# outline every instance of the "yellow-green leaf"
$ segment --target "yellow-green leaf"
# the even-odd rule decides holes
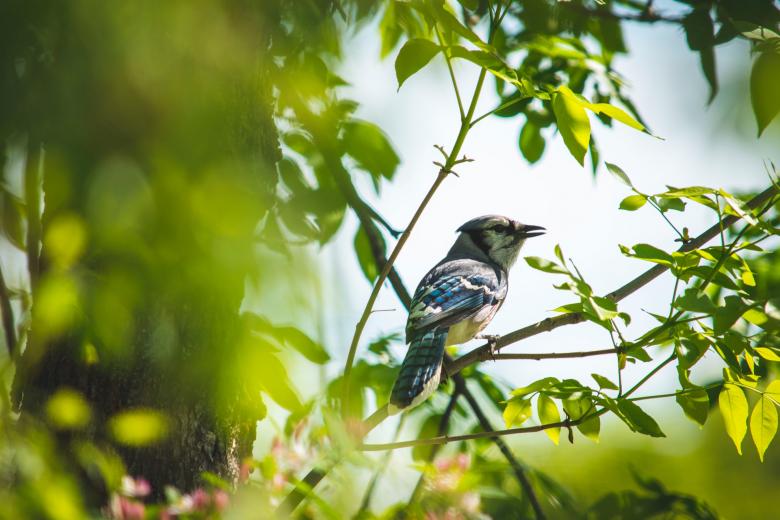
[[[584,157],[589,144],[591,131],[589,119],[582,103],[571,90],[562,85],[553,95],[552,104],[560,133],[569,151],[580,164],[584,166]]]
[[[641,195],[630,195],[622,200],[620,203],[619,209],[630,211],[634,211],[640,208],[645,204],[647,200],[645,196]]]
[[[578,430],[586,437],[596,443],[600,442],[599,441],[600,425],[600,416],[594,415],[593,417],[589,418],[577,426]]]
[[[765,390],[765,395],[769,395],[773,399],[776,401],[780,401],[780,380],[774,380],[768,384]]]
[[[560,422],[560,414],[558,409],[554,402],[549,396],[540,393],[537,403],[537,409],[539,420],[542,425]],[[558,445],[560,436],[560,427],[553,428],[544,429],[545,432],[555,445]]]
[[[505,422],[506,428],[510,428],[514,426],[519,426],[531,416],[532,412],[530,400],[521,398],[512,398],[507,403],[503,413],[503,417]]]
[[[589,104],[585,106],[597,114],[603,114],[624,124],[640,131],[646,132],[646,128],[623,110],[615,106],[605,103],[599,103],[595,104]]]
[[[767,360],[776,362],[780,361],[780,356],[775,350],[765,347],[754,347],[755,352],[761,357]]]
[[[733,441],[739,454],[742,454],[741,448],[742,442],[747,431],[748,403],[743,390],[734,384],[726,383],[719,396],[719,408],[723,417],[726,431],[729,436]]]
[[[766,394],[765,394],[755,406],[750,419],[750,431],[761,461],[763,462],[765,452],[775,435],[778,427],[778,414],[775,405]]]

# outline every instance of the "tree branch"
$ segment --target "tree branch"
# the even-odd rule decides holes
[[[525,467],[516,459],[508,446],[501,437],[495,435],[492,439],[509,463],[516,477],[528,498],[537,519],[538,520],[544,520],[546,516],[542,508],[531,483],[527,476]],[[495,433],[496,431],[488,419],[479,406],[473,395],[469,392],[463,392],[476,416],[481,426],[486,433]],[[461,378],[455,380],[457,385],[461,386],[466,389],[465,382],[459,374],[457,375]]]
[[[560,327],[580,323],[586,320],[581,313],[570,313],[546,319],[506,334],[497,339],[494,348],[499,349],[544,332],[548,332]],[[606,296],[614,301],[618,302],[629,296],[655,279],[669,269],[668,265],[657,264],[626,284]],[[678,249],[678,252],[687,252],[701,247],[720,233],[721,222],[724,228],[728,228],[740,219],[740,217],[729,215]],[[489,358],[491,346],[488,342],[455,360],[447,369],[451,375],[457,373],[468,365]],[[773,185],[749,201],[746,206],[751,209],[757,208],[772,198],[778,191],[777,187]]]
[[[684,18],[678,17],[671,17],[658,14],[649,6],[639,13],[634,14],[630,13],[620,14],[605,8],[597,8],[593,9],[581,4],[572,2],[560,2],[558,5],[579,13],[585,16],[620,21],[629,21],[649,23],[654,23],[659,22],[681,24]]]
[[[445,435],[447,432],[449,427],[449,423],[458,398],[461,392],[461,388],[456,385],[455,389],[441,418],[438,425],[437,432],[439,436]],[[416,502],[419,498],[424,480],[424,473],[422,473],[418,479],[414,489],[408,501],[410,505]],[[429,462],[435,458],[439,450],[440,446],[434,446],[431,450],[430,454],[428,458]]]

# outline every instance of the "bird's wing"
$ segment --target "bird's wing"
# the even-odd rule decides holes
[[[500,280],[494,269],[483,262],[464,260],[456,260],[441,264],[426,275],[414,295],[407,324],[407,341],[410,341],[419,334],[437,328],[448,327],[473,315],[486,305],[493,305],[503,300],[506,292],[506,280]]]

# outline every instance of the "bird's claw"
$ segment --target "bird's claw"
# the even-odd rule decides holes
[[[481,334],[477,336],[477,339],[486,340],[488,343],[489,353],[491,360],[495,361],[495,356],[498,350],[497,345],[500,335],[486,334]]]

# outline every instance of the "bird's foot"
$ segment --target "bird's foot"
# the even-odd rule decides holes
[[[440,370],[440,375],[439,384],[446,384],[450,377],[450,376],[447,369],[447,362],[445,359],[442,363]]]
[[[485,340],[488,342],[489,354],[491,359],[495,362],[495,354],[498,352],[497,343],[501,336],[492,334],[480,334],[476,336],[476,339]]]

